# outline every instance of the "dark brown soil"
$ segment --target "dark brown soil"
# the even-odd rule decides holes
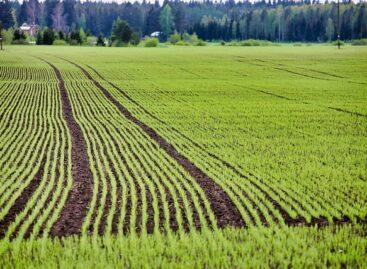
[[[66,236],[76,234],[80,234],[83,221],[87,213],[89,204],[90,204],[93,192],[93,187],[92,174],[90,170],[85,141],[80,127],[77,123],[74,117],[71,105],[64,81],[60,72],[54,65],[42,59],[40,59],[52,67],[58,80],[58,84],[60,91],[63,115],[71,134],[72,150],[72,165],[73,185],[59,218],[51,229],[51,236]]]
[[[167,126],[180,136],[191,143],[201,151],[206,153],[210,156],[218,161],[231,170],[236,174],[245,179],[248,180],[248,177],[231,164],[224,160],[218,156],[210,152],[202,146],[197,143],[182,133],[177,129],[169,125],[165,122],[147,110],[122,90],[114,84],[106,80],[94,67],[87,66],[92,70],[104,81],[124,95],[129,101],[137,106],[148,115],[162,124]],[[265,196],[281,214],[287,225],[292,226],[304,225],[311,226],[317,225],[322,226],[329,224],[326,218],[322,217],[317,218],[313,217],[310,223],[307,223],[306,219],[302,217],[292,218],[284,208],[266,192],[261,188],[258,184],[254,183],[255,188],[262,192]],[[338,224],[349,223],[350,219],[347,217],[343,217],[340,219],[334,219],[333,222]],[[287,97],[282,96],[259,90],[263,93],[271,95],[278,98],[289,100],[294,100]],[[261,220],[262,220],[264,225],[268,225],[263,216],[260,216]],[[340,111],[351,114],[356,114],[349,111]],[[357,222],[365,222],[366,220],[361,219]],[[361,114],[357,116],[367,116],[362,114]],[[271,191],[275,191],[272,187]],[[257,178],[255,175],[251,174],[251,176],[255,176]],[[337,109],[329,107],[331,109]]]
[[[154,130],[131,114],[131,112],[124,107],[97,81],[82,67],[75,63],[68,61],[80,69],[89,80],[93,82],[95,86],[103,92],[107,99],[111,101],[126,118],[138,126],[152,139],[157,142],[162,149],[170,156],[178,162],[198,183],[201,186],[210,202],[213,212],[216,216],[219,227],[231,226],[238,227],[243,227],[245,224],[238,210],[224,190],[199,168],[185,156],[180,153],[168,142]]]

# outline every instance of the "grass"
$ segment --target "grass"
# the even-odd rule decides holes
[[[36,187],[9,226],[3,225],[4,237],[1,242],[0,263],[8,267],[65,267],[69,265],[104,268],[108,265],[118,267],[277,267],[362,267],[366,262],[366,226],[358,223],[367,216],[367,184],[365,160],[367,153],[366,127],[367,123],[367,47],[343,46],[341,50],[330,46],[314,45],[309,47],[288,45],[279,47],[251,47],[231,46],[134,48],[26,47],[9,46],[1,53],[0,64],[0,165],[0,224],[9,214],[45,160],[44,169]],[[53,241],[49,235],[62,210],[72,186],[71,142],[73,138],[62,115],[62,108],[57,81],[53,69],[37,57],[48,60],[59,69],[64,80],[75,119],[85,139],[89,163],[93,178],[93,192],[79,236]],[[78,63],[120,104],[139,120],[153,129],[222,189],[236,207],[247,227],[239,229],[218,229],[218,217],[203,187],[152,138],[137,125],[127,119],[96,85],[77,67],[59,57]],[[326,227],[290,227],[293,222],[303,225],[317,222],[328,223]],[[347,219],[350,224],[334,225],[342,219]]]

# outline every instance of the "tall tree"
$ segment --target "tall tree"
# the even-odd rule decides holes
[[[0,20],[2,24],[2,26],[6,29],[12,27],[13,23],[13,20],[11,10],[11,4],[9,0],[5,0],[0,2]]]
[[[23,1],[23,3],[21,4],[19,12],[18,17],[17,19],[20,24],[27,23],[28,23],[28,3],[27,1]]]
[[[175,27],[174,22],[174,18],[172,14],[171,8],[169,4],[166,4],[163,8],[159,18],[160,25],[163,33],[163,36],[166,40],[173,32]]]
[[[334,37],[335,30],[334,27],[334,23],[332,19],[330,17],[327,22],[327,25],[325,31],[326,37],[328,41],[331,41]]]
[[[122,20],[119,17],[114,21],[111,34],[111,40],[114,42],[119,42],[128,43],[130,40],[133,32],[130,27],[126,21]]]
[[[53,25],[52,23],[52,28],[57,31],[65,31],[66,25],[66,19],[64,13],[63,5],[62,2],[58,2],[60,3],[57,3],[53,11],[52,17]]]

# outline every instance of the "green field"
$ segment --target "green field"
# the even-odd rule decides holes
[[[230,267],[234,268],[259,267],[283,268],[288,267],[342,267],[362,268],[367,262],[367,48],[346,46],[341,49],[324,45],[301,47],[283,45],[279,47],[178,47],[154,48],[23,47],[11,46],[0,52],[0,236],[0,264],[9,267],[105,267]]]

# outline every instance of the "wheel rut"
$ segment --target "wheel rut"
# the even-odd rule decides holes
[[[74,117],[70,100],[65,85],[63,78],[59,69],[51,63],[43,59],[37,58],[51,66],[57,78],[60,93],[63,117],[66,122],[71,135],[72,149],[71,155],[72,163],[72,167],[73,185],[59,218],[53,226],[50,235],[53,237],[57,236],[58,237],[79,234],[81,233],[81,229],[84,219],[87,215],[88,207],[92,199],[93,189],[92,175],[89,164],[86,143],[81,128]]]
[[[153,140],[172,158],[184,169],[189,173],[192,178],[196,180],[206,195],[211,205],[213,212],[217,219],[218,227],[222,228],[226,226],[240,227],[244,227],[245,224],[237,208],[223,189],[211,178],[185,156],[176,150],[176,148],[161,136],[152,128],[139,120],[110,94],[103,86],[90,75],[88,71],[79,65],[71,61],[61,58],[79,68],[83,73],[105,96],[110,102],[114,104],[119,111],[129,120],[136,125]]]
[[[202,146],[197,143],[182,133],[177,129],[169,125],[161,119],[156,116],[146,109],[139,103],[133,99],[124,91],[111,82],[107,80],[93,67],[88,65],[88,69],[89,68],[94,71],[97,76],[102,80],[107,83],[112,87],[120,92],[125,98],[138,107],[145,113],[162,124],[169,127],[177,134],[182,137],[200,150],[204,152],[221,163],[226,167],[239,176],[244,179],[249,180],[249,177],[243,173],[237,168],[225,160],[218,156],[210,152]],[[326,226],[332,224],[326,218],[322,216],[316,217],[312,217],[309,223],[304,217],[300,217],[292,218],[286,210],[280,205],[278,201],[274,200],[270,195],[270,194],[257,184],[252,181],[253,186],[265,195],[266,199],[270,201],[273,205],[275,209],[279,212],[288,226],[316,226],[321,227]],[[338,225],[347,224],[353,222],[348,216],[344,216],[340,218],[333,218],[333,223]],[[278,95],[260,90],[260,92],[279,98],[288,100],[289,101],[297,101],[290,98],[284,96]],[[345,110],[341,112],[340,109],[328,107],[330,109],[337,110],[340,112],[348,113],[356,116],[367,117],[367,115],[357,113]],[[363,218],[355,216],[357,223],[367,223],[367,216]],[[259,180],[261,180],[252,173],[249,173],[250,176],[254,177]],[[268,186],[275,194],[277,191],[269,186]]]

